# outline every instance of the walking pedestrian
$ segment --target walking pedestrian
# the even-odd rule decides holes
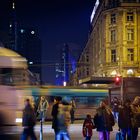
[[[59,96],[54,98],[54,103],[52,109],[51,116],[52,114],[52,127],[54,130],[55,136],[55,140],[56,138],[56,136],[58,132],[58,118],[57,120],[58,113],[58,109],[60,102],[61,104],[62,97]]]
[[[39,119],[44,122],[46,118],[46,114],[49,107],[49,104],[47,100],[44,96],[42,96],[39,104],[38,111],[39,115]]]
[[[140,126],[140,97],[138,96],[136,96],[131,105],[132,115],[132,120],[131,118],[132,122],[132,136],[131,140],[137,140],[138,134],[138,129]]]
[[[58,114],[57,118],[58,120],[57,125],[58,131],[56,135],[56,140],[70,140],[69,131],[68,133],[68,128],[70,124],[71,119],[70,114],[71,107],[70,102],[71,100],[67,97],[63,97],[62,100],[62,104],[59,104],[58,110]]]
[[[111,103],[113,112],[113,115],[116,122],[118,122],[118,118],[119,108],[120,103],[118,98],[116,97],[114,97]]]
[[[83,132],[83,136],[85,137],[85,140],[91,140],[92,134],[93,132],[92,131],[95,127],[92,121],[91,116],[90,114],[87,114],[86,119],[84,121],[83,126],[83,130],[82,128]]]
[[[73,98],[71,101],[71,112],[70,110],[71,118],[71,123],[74,123],[75,119],[75,113],[76,107],[75,100]]]
[[[110,108],[106,105],[105,101],[101,101],[100,104],[101,105],[97,108],[96,113],[94,117],[94,121],[95,127],[96,127],[98,132],[99,132],[99,140],[110,140],[110,131],[114,130],[112,129],[112,125],[113,127],[115,123],[114,121],[114,117]]]
[[[33,109],[29,99],[26,99],[25,102],[25,107],[23,111],[23,116],[22,118],[23,122],[22,120],[23,132],[21,138],[21,140],[27,140],[29,136],[30,138],[31,136],[31,140],[37,140],[37,139],[34,132],[34,127],[36,123],[36,118],[35,114],[34,109]]]
[[[119,128],[121,131],[121,136],[122,140],[126,140],[126,136],[127,136],[127,140],[131,140],[131,132],[132,128],[131,121],[131,110],[130,106],[131,102],[130,100],[126,100],[123,105],[119,107],[118,123]]]

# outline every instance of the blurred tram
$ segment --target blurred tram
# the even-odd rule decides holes
[[[35,89],[35,87],[33,93],[32,91],[32,96],[33,96],[35,100],[33,101],[37,101],[36,98],[37,100],[39,96],[45,96],[46,98],[49,102],[50,106],[47,113],[47,119],[50,119],[51,117],[51,110],[53,103],[53,101],[54,97],[59,96],[63,97],[66,96],[71,100],[74,99],[76,106],[76,110],[75,115],[76,119],[81,119],[85,118],[86,114],[89,113],[93,115],[94,115],[95,109],[99,104],[101,100],[106,100],[108,103],[108,89],[96,89],[88,88],[70,87],[56,87],[58,86],[51,87],[47,86],[49,87],[40,87],[39,89]]]
[[[0,47],[0,127],[3,131],[8,133],[14,131],[13,127],[15,127],[16,126],[18,121],[18,116],[20,116],[19,118],[21,118],[21,110],[23,109],[23,104],[24,102],[21,103],[21,100],[23,100],[24,92],[25,94],[24,90],[18,90],[17,86],[22,85],[28,85],[29,82],[27,72],[27,68],[28,68],[26,59],[21,56],[15,52],[11,50],[7,49],[3,47]]]

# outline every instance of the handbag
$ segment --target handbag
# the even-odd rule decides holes
[[[116,140],[122,140],[121,132],[119,130],[116,134]]]

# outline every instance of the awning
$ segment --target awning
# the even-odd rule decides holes
[[[88,78],[81,79],[79,80],[79,84],[109,84],[114,83],[115,79],[114,81],[114,77],[86,77]]]

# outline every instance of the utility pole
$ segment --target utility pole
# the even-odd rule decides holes
[[[43,140],[43,121],[41,117],[40,124],[40,140]]]

